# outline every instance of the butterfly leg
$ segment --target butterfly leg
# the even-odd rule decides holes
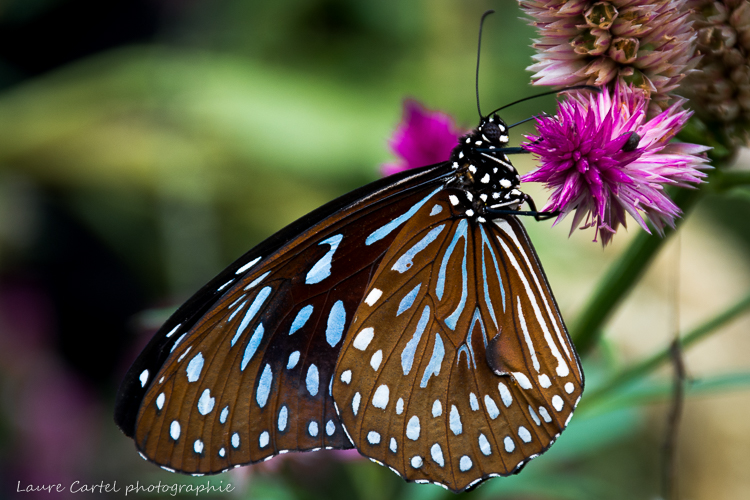
[[[523,199],[529,206],[532,210],[527,211],[504,209],[487,209],[486,213],[489,217],[503,215],[515,215],[532,216],[538,221],[544,221],[556,217],[560,214],[559,210],[551,212],[539,212],[537,209],[533,200],[530,195],[523,193]]]

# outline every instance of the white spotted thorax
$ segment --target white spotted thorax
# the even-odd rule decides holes
[[[519,205],[526,199],[526,195],[519,190],[520,176],[502,149],[508,146],[508,128],[504,121],[494,113],[488,117],[482,118],[478,127],[462,138],[452,152],[450,162],[457,175],[451,179],[451,187],[462,189],[463,196],[452,195],[450,201],[457,211],[480,222],[486,222],[487,209],[506,210],[517,210]]]

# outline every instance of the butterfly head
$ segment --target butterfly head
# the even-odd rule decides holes
[[[456,197],[460,203],[453,203],[457,210],[470,217],[475,216],[483,223],[487,210],[500,208],[514,210],[524,201],[525,195],[518,189],[520,177],[505,152],[509,140],[507,124],[497,114],[493,113],[482,118],[477,128],[462,138],[452,152],[450,163],[456,172],[457,183],[463,191],[463,196]]]

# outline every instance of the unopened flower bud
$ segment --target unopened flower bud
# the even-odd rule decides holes
[[[609,49],[611,38],[610,32],[602,29],[591,29],[585,31],[570,42],[577,54],[585,54],[594,56],[603,54]]]
[[[635,6],[621,10],[610,31],[616,36],[626,37],[639,36],[644,35],[653,29],[651,22],[656,15],[652,9],[648,6]]]
[[[618,11],[615,6],[607,2],[597,2],[590,7],[584,14],[584,18],[588,26],[594,28],[599,28],[607,31],[612,25],[618,15]]]
[[[619,37],[612,40],[609,50],[609,56],[616,62],[622,64],[628,64],[634,62],[637,58],[639,46],[639,40],[636,38],[629,38]]]

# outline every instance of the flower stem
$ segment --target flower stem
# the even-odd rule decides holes
[[[586,405],[592,404],[605,395],[610,394],[630,382],[650,373],[670,359],[672,347],[670,346],[629,368],[625,369],[588,395],[586,399]],[[744,297],[717,315],[682,336],[680,340],[681,347],[685,349],[715,331],[740,315],[750,309],[750,291]]]
[[[663,238],[656,234],[651,234],[641,231],[619,259],[610,268],[601,280],[571,328],[573,340],[580,355],[585,356],[596,344],[602,333],[602,328],[620,302],[638,281],[666,240],[675,230],[668,227]],[[677,189],[672,198],[686,215],[704,193],[706,189]],[[677,226],[684,220],[684,216],[676,221]]]
[[[715,192],[723,192],[736,187],[750,186],[750,171],[746,170],[730,170],[728,171],[723,171],[717,172],[713,182],[710,187]]]

